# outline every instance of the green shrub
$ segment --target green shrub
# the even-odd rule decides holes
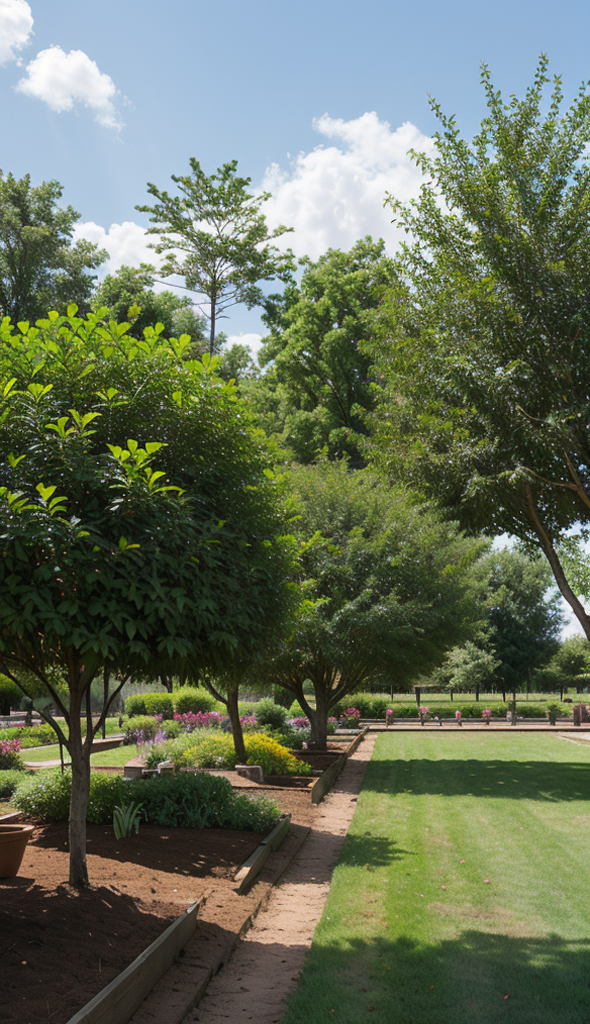
[[[69,816],[71,777],[69,773],[62,775],[60,771],[51,770],[44,772],[36,772],[34,776],[30,776],[17,788],[12,802],[17,809],[34,817],[44,820],[67,820]],[[87,821],[94,824],[107,824],[111,822],[115,806],[126,799],[129,784],[122,777],[103,773],[92,773],[90,780],[90,791]]]
[[[280,729],[286,722],[288,716],[287,709],[277,704],[271,698],[266,698],[259,701],[255,706],[257,725],[268,726],[273,729]]]
[[[146,762],[148,768],[156,768],[161,761],[171,760],[178,771],[183,761],[183,756],[187,749],[193,748],[213,735],[219,735],[219,730],[213,730],[199,729],[190,734],[182,732],[178,737],[163,742],[151,748],[147,753]]]
[[[431,700],[427,696],[422,699],[422,704],[428,706],[430,718],[435,714],[445,718],[454,718],[455,712],[459,710],[465,719],[482,717],[483,708],[489,707],[494,717],[506,718],[506,711],[511,709],[511,702],[494,701],[465,701],[457,700],[441,703]],[[518,717],[537,719],[546,717],[548,704],[544,702],[524,701],[517,701],[517,713]],[[396,718],[416,718],[420,715],[416,702],[389,702],[388,706],[394,709]],[[571,716],[571,706],[557,702],[560,716]]]
[[[272,801],[265,799],[251,800],[242,796],[235,796],[229,781],[219,777],[186,773],[176,776],[162,776],[154,779],[127,781],[120,776],[95,773],[91,776],[88,822],[99,824],[111,824],[116,806],[129,801],[141,802],[148,822],[168,827],[201,828],[213,827],[267,831],[280,819],[280,809]],[[19,810],[43,820],[68,820],[71,776],[55,772],[37,773],[18,787],[13,802]]]
[[[180,714],[184,714],[188,712],[207,712],[219,710],[219,704],[208,690],[204,688],[187,687],[185,686],[175,691],[173,695],[174,701],[174,711]]]
[[[145,713],[148,715],[162,715],[165,720],[172,719],[175,711],[173,695],[168,693],[155,692],[157,693],[148,693],[144,694],[144,699]]]
[[[239,701],[238,708],[240,716],[247,716],[256,715],[258,706],[259,708],[260,701]]]
[[[4,675],[0,675],[0,715],[9,715],[12,708],[18,708],[24,695],[19,687]]]
[[[30,748],[58,742],[56,734],[50,725],[44,723],[39,725],[34,725],[30,727],[10,727],[0,730],[0,741],[19,739],[22,748]]]
[[[161,731],[162,723],[152,716],[148,715],[136,715],[127,719],[124,723],[123,727],[125,731],[124,739],[126,743],[137,743],[140,733],[143,740],[154,739],[158,731]]]
[[[273,689],[273,698],[275,703],[283,707],[287,710],[289,709],[292,703],[293,696],[291,692],[279,686],[275,686]]]
[[[127,697],[124,704],[125,714],[130,717],[142,715],[146,715],[145,700],[146,694],[132,694],[131,696]]]
[[[16,790],[17,786],[23,781],[23,771],[16,769],[0,770],[0,799],[5,800],[10,798]]]
[[[301,707],[298,701],[294,701],[291,705],[288,710],[288,718],[290,719],[300,717],[306,717],[306,713]]]

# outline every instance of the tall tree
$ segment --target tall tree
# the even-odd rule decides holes
[[[160,237],[152,248],[167,255],[161,271],[164,276],[177,274],[185,278],[186,287],[206,297],[207,303],[203,310],[209,321],[209,352],[214,354],[217,322],[231,306],[242,302],[248,309],[265,304],[264,294],[259,283],[276,279],[289,280],[293,269],[292,253],[281,253],[272,241],[291,229],[280,226],[269,232],[261,207],[270,197],[270,193],[253,194],[248,191],[252,179],[237,176],[237,160],[227,163],[208,177],[195,157],[190,159],[190,175],[171,177],[181,194],[174,196],[148,182],[148,193],[157,200],[156,204],[135,207],[141,212],[149,213],[153,225],[147,231]]]
[[[304,269],[300,286],[293,284],[269,304],[263,318],[272,331],[264,341],[258,360],[263,366],[272,363],[272,373],[249,391],[253,406],[264,419],[268,414],[268,393],[273,384],[277,394],[270,404],[280,403],[282,440],[301,462],[315,461],[323,451],[332,456],[347,454],[354,462],[359,463],[358,436],[367,432],[360,415],[373,406],[373,386],[370,378],[371,358],[361,345],[371,338],[375,311],[378,307],[384,290],[392,281],[392,260],[386,256],[384,243],[367,237],[356,243],[349,252],[330,250],[314,263],[308,258],[300,261]]]
[[[38,680],[66,721],[65,730],[43,703],[39,709],[71,754],[70,882],[86,885],[85,829],[92,738],[108,713],[108,696],[97,723],[91,723],[89,688],[106,664],[121,686],[130,673],[174,674],[199,671],[234,651],[254,656],[267,639],[265,622],[276,619],[285,603],[290,569],[289,549],[279,536],[285,522],[273,482],[265,474],[267,454],[248,427],[247,412],[235,399],[235,389],[214,375],[215,361],[184,360],[191,339],[164,340],[158,331],[148,328],[141,343],[129,335],[127,325],[105,324],[96,315],[78,318],[74,306],[66,319],[53,313],[34,330],[22,322],[17,331],[7,320],[0,327],[0,530],[4,555],[0,562],[0,669],[29,694],[28,678]],[[85,713],[88,725],[84,738],[80,722]]]
[[[326,746],[327,720],[330,709],[369,680],[378,681],[399,689],[438,662],[447,649],[470,634],[474,604],[468,599],[469,568],[483,549],[480,540],[466,540],[452,524],[443,523],[425,509],[420,507],[400,488],[391,489],[364,469],[351,473],[343,461],[293,469],[290,479],[293,497],[294,529],[300,545],[298,580],[302,599],[285,636],[270,651],[272,681],[295,695],[311,721],[313,743],[320,748]],[[314,686],[315,707],[307,700],[303,685],[309,678]]]
[[[590,618],[567,578],[559,553],[559,541],[576,523],[590,523],[590,160],[590,96],[584,85],[568,110],[564,110],[561,83],[556,77],[548,104],[544,100],[548,64],[542,57],[534,81],[523,99],[502,99],[484,65],[482,76],[489,111],[472,143],[463,140],[455,120],[432,104],[441,124],[433,156],[415,156],[426,177],[417,203],[406,207],[390,199],[396,217],[409,235],[396,265],[397,281],[383,309],[379,368],[384,377],[376,448],[394,476],[400,474],[449,507],[464,525],[493,534],[508,532],[534,545],[547,557],[559,589],[590,638]]]
[[[93,310],[105,309],[107,317],[118,322],[130,321],[128,334],[137,338],[144,338],[144,329],[162,323],[165,337],[178,337],[183,334],[189,335],[191,340],[191,354],[197,355],[205,349],[204,320],[195,313],[191,299],[187,296],[179,296],[168,290],[159,292],[153,291],[155,268],[148,264],[141,264],[139,269],[122,265],[114,274],[107,275],[95,291],[91,304]]]
[[[18,180],[12,174],[4,175],[0,170],[0,317],[9,316],[16,322],[23,320],[34,321],[52,307],[64,313],[69,302],[87,307],[95,278],[87,272],[96,269],[109,255],[89,241],[81,240],[72,245],[73,228],[80,216],[71,206],[63,207],[58,205],[63,192],[62,186],[56,181],[43,182],[40,186],[32,186],[29,174]]]

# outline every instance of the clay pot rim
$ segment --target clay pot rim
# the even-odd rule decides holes
[[[0,835],[5,835],[13,833],[21,834],[29,834],[35,830],[35,826],[30,824],[12,823],[0,823]]]

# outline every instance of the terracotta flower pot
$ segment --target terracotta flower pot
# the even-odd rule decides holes
[[[15,877],[18,873],[27,844],[35,826],[16,824],[0,824],[0,878]]]

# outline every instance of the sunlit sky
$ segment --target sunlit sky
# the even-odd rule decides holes
[[[382,202],[386,190],[406,199],[416,193],[418,174],[406,154],[409,148],[427,148],[436,123],[427,100],[431,93],[470,137],[486,111],[478,73],[482,60],[490,65],[495,83],[506,93],[521,93],[532,80],[539,53],[549,53],[552,71],[563,74],[566,98],[571,98],[582,80],[590,79],[590,5],[577,0],[551,4],[542,0],[499,0],[491,6],[463,0],[414,4],[389,0],[300,0],[296,3],[183,0],[0,0],[0,167],[19,176],[30,172],[34,184],[55,178],[64,186],[64,199],[82,215],[77,234],[100,243],[111,255],[102,272],[155,259],[143,234],[148,220],[133,207],[146,201],[146,182],[169,188],[171,174],[187,173],[189,156],[197,157],[207,173],[234,157],[255,188],[274,193],[265,210],[272,226],[282,222],[296,229],[287,239],[298,255],[318,256],[330,246],[348,247],[364,234],[383,236],[392,249],[398,240]],[[240,337],[256,350],[262,329],[257,312],[238,308],[223,326],[231,338]]]

